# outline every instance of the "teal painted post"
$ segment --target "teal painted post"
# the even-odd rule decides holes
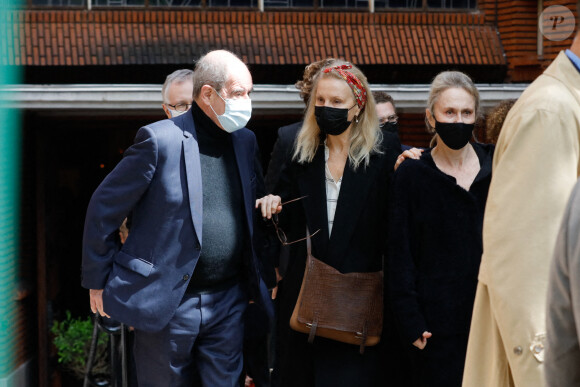
[[[0,55],[4,58],[0,59],[0,380],[7,381],[15,370],[16,365],[14,360],[16,331],[16,306],[15,299],[17,287],[16,277],[18,272],[19,256],[19,220],[20,210],[19,203],[20,181],[20,154],[21,142],[20,116],[17,110],[6,105],[11,99],[1,90],[4,85],[18,83],[18,70],[15,64],[15,50],[18,46],[15,42],[16,33],[13,31],[12,20],[16,6],[16,0],[0,0]]]

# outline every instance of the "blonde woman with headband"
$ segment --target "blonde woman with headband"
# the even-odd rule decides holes
[[[290,329],[289,321],[299,293],[305,268],[306,254],[306,231],[310,234],[312,255],[342,273],[361,272],[374,272],[382,270],[386,239],[387,197],[391,172],[395,161],[401,150],[397,138],[389,134],[381,135],[375,105],[366,77],[357,67],[349,63],[338,61],[320,71],[315,78],[303,125],[296,140],[292,160],[282,172],[275,193],[257,200],[256,204],[267,223],[272,223],[281,243],[290,247],[289,265],[285,276],[279,283],[278,297],[281,304],[278,332],[278,339],[284,342],[285,353],[280,353],[280,380],[282,386],[371,386],[382,385],[380,347],[367,347],[361,356],[358,346],[318,337],[309,345],[307,335]]]

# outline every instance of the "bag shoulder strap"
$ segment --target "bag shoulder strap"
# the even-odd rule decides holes
[[[312,255],[311,248],[311,241],[310,234],[308,228],[306,228],[306,236],[307,252],[308,256],[310,256]]]

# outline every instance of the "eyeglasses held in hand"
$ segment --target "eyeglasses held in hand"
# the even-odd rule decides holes
[[[289,243],[287,237],[282,228],[278,226],[278,218],[277,214],[274,214],[271,219],[273,225],[276,231],[277,236],[282,245],[285,246],[289,245],[306,240],[309,237],[306,237],[290,242]],[[306,198],[309,195],[306,195],[301,197],[287,201],[288,202],[281,203],[281,206]],[[314,233],[310,234],[310,238],[311,237],[318,233],[321,230],[319,229],[314,232]]]

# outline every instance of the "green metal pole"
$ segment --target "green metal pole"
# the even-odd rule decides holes
[[[16,332],[16,305],[17,277],[19,260],[19,220],[20,164],[21,131],[20,127],[19,112],[15,109],[6,107],[5,98],[0,98],[0,379],[3,385],[11,385],[10,376],[15,370],[16,366],[14,357]],[[14,42],[15,34],[13,30],[12,21],[17,0],[0,0],[0,34],[4,47],[0,47],[0,54],[5,58],[0,60],[0,90],[5,85],[18,83],[18,71],[14,60],[16,48]]]

